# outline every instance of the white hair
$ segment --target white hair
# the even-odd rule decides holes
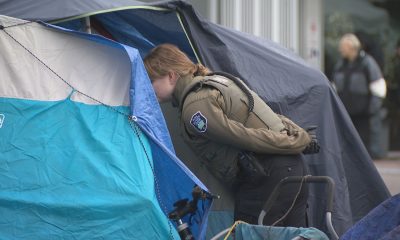
[[[345,41],[349,43],[350,43],[353,48],[353,49],[357,50],[357,51],[361,49],[361,43],[357,37],[355,37],[357,36],[351,33],[346,33],[348,34],[343,35],[340,41],[341,42]]]

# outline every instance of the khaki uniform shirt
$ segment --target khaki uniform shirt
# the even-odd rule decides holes
[[[287,132],[278,132],[270,130],[254,113],[249,114],[247,105],[243,101],[242,105],[233,107],[229,105],[233,102],[225,99],[217,89],[207,86],[187,92],[193,80],[193,76],[187,76],[179,79],[173,94],[173,100],[180,109],[181,113],[181,117],[180,124],[184,139],[214,175],[226,182],[232,182],[238,171],[237,161],[239,152],[244,151],[249,151],[260,154],[300,154],[310,142],[311,139],[308,133],[288,119],[279,115],[287,129]],[[245,93],[238,93],[237,97]]]

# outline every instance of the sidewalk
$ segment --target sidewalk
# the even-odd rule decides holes
[[[375,165],[377,168],[392,195],[399,193],[400,193],[400,151],[395,151],[393,152],[389,152],[388,156],[384,159],[374,160]]]

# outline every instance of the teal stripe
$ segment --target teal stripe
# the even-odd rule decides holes
[[[3,215],[0,219],[0,239],[65,239],[162,239],[169,235],[170,230],[167,219],[159,207],[154,190],[154,180],[152,172],[141,145],[125,116],[101,105],[88,105],[67,100],[51,102],[11,99],[0,99],[0,113],[5,116],[0,132],[0,211]],[[145,136],[140,136],[152,162],[149,142]],[[117,107],[120,111],[129,113],[128,107]]]

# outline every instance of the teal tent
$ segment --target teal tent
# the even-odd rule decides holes
[[[30,22],[0,15],[0,70],[2,74],[0,85],[0,187],[0,239],[179,239],[175,221],[170,220],[168,214],[175,209],[174,202],[185,198],[192,200],[193,186],[199,186],[202,190],[198,200],[199,209],[192,216],[181,216],[183,221],[187,222],[197,239],[204,238],[207,220],[207,212],[211,202],[207,197],[207,189],[176,156],[162,114],[138,51],[132,48],[101,37],[68,30],[41,23]]]

